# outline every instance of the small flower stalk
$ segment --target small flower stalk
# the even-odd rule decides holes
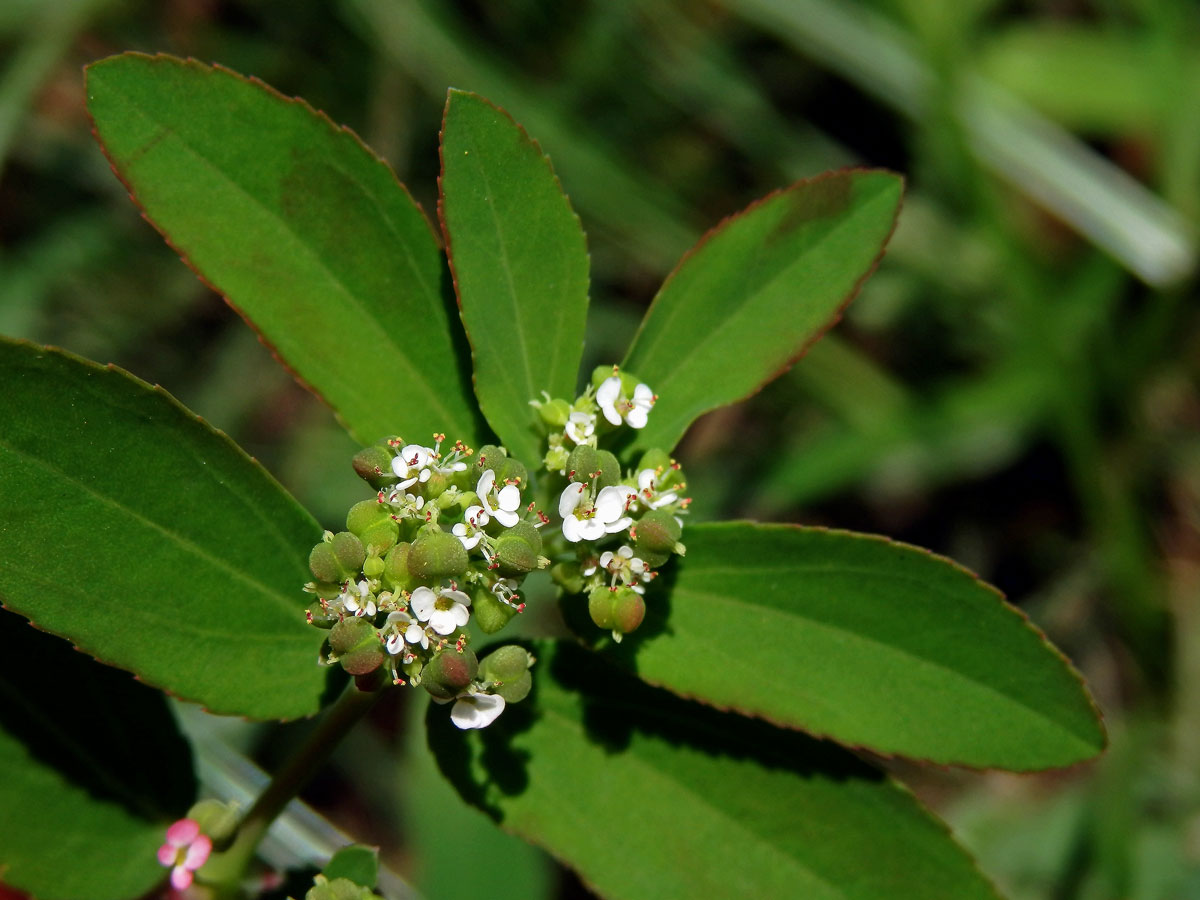
[[[386,684],[422,686],[437,703],[450,705],[450,718],[460,729],[483,729],[530,692],[532,657],[517,644],[502,646],[480,661],[470,646],[474,637],[498,632],[526,608],[521,586],[528,574],[551,566],[551,576],[566,593],[585,597],[591,620],[619,642],[644,621],[646,587],[671,556],[685,553],[680,537],[689,500],[680,466],[660,449],[623,461],[606,444],[618,447],[623,429],[644,429],[657,398],[649,386],[614,366],[597,369],[587,390],[571,402],[547,395],[533,402],[545,431],[547,449],[535,478],[500,445],[486,445],[476,452],[459,440],[449,446],[441,433],[428,446],[393,437],[359,451],[352,466],[376,494],[350,508],[344,532],[326,532],[308,558],[314,580],[304,587],[316,600],[307,612],[309,623],[329,631],[320,661],[344,668],[364,691]],[[555,521],[540,506],[557,513]]]

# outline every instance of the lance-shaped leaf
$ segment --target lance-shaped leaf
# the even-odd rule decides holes
[[[649,682],[699,700],[878,752],[966,766],[1030,770],[1064,766],[1096,755],[1106,743],[1103,729],[1080,677],[1035,628],[994,589],[950,561],[917,548],[869,535],[792,526],[721,523],[686,528],[687,557],[673,561],[648,594],[646,619],[639,630],[608,651]]]
[[[15,615],[0,612],[0,633],[5,649],[0,656],[0,770],[0,880],[44,900],[122,900],[142,896],[167,875],[155,856],[168,824],[184,815],[195,798],[190,749],[179,733],[162,694],[71,649],[65,641],[33,629]]]
[[[638,446],[671,449],[698,415],[748,396],[792,364],[836,319],[878,262],[895,223],[903,188],[902,178],[888,172],[847,170],[825,174],[774,193],[720,224],[687,253],[659,291],[627,355],[625,365],[657,393],[659,399],[637,439]]]
[[[281,719],[310,715],[319,709],[326,678],[316,662],[322,635],[305,622],[306,553],[322,534],[318,524],[254,460],[163,392],[117,369],[30,344],[0,340],[0,378],[7,396],[0,410],[0,540],[0,603],[107,663],[132,671],[144,681],[224,714]]]
[[[285,98],[258,81],[192,61],[130,53],[103,60],[87,69],[88,107],[105,152],[147,217],[198,274],[226,297],[296,374],[331,405],[351,433],[364,444],[394,432],[424,444],[437,431],[469,441],[481,436],[470,396],[464,349],[455,346],[457,328],[444,264],[429,222],[387,166],[354,136],[299,100]]]
[[[573,399],[582,351],[587,306],[589,261],[583,231],[546,157],[509,115],[475,94],[451,90],[447,101],[441,144],[442,167],[440,213],[463,319],[473,349],[476,391],[483,413],[511,453],[529,463],[540,458],[541,450],[535,427],[537,415],[529,402],[548,390],[552,396]]]
[[[812,900],[995,899],[995,895],[943,827],[923,812],[910,794],[836,746],[674,698],[615,672],[577,645],[536,645],[535,690],[529,700],[508,707],[496,722],[479,732],[458,732],[444,707],[432,706],[427,716],[431,747],[442,770],[467,800],[489,812],[503,827],[541,845],[572,867],[602,896],[616,900],[694,900],[699,897],[803,897]]]

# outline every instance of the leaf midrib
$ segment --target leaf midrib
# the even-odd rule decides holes
[[[231,565],[219,557],[213,555],[191,540],[118,501],[99,492],[62,468],[51,464],[0,438],[0,446],[34,466],[75,486],[99,502],[120,512],[152,531],[162,534],[166,539],[192,555],[269,598],[273,603],[290,612],[295,610],[274,590],[242,570]]]
[[[882,648],[925,667],[950,674],[955,680],[969,684],[987,694],[1001,698],[1006,706],[1024,710],[1037,719],[1050,725],[1053,732],[1070,737],[1092,753],[1095,746],[1071,728],[1066,727],[1046,713],[1022,701],[1020,697],[1002,690],[961,671],[899,645],[885,641],[841,625],[814,617],[787,613],[778,608],[744,601],[730,594],[712,593],[693,587],[680,587],[677,592],[701,598],[714,604],[754,610],[779,621],[793,623],[798,620],[816,628],[847,636],[869,646]],[[928,588],[932,587],[925,582],[909,577],[908,580]],[[872,570],[861,570],[862,574],[878,574]],[[842,571],[852,572],[857,570],[847,569]],[[737,621],[731,615],[730,621]]]

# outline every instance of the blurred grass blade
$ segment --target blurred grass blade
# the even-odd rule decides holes
[[[88,66],[88,100],[97,135],[114,166],[152,222],[203,278],[216,287],[263,336],[291,369],[329,403],[361,443],[399,432],[411,441],[428,442],[435,432],[475,442],[481,435],[456,316],[452,310],[444,262],[430,224],[389,168],[352,135],[298,100],[286,99],[266,86],[223,69],[164,56],[121,55]]]
[[[36,93],[62,59],[81,30],[107,6],[115,5],[115,0],[43,0],[23,10],[18,3],[0,13],[0,24],[8,26],[7,17],[25,15],[26,33],[0,72],[0,172]]]
[[[478,95],[452,89],[447,100],[441,143],[442,171],[439,210],[463,320],[473,349],[475,389],[482,411],[511,454],[531,465],[541,458],[538,412],[529,404],[545,391],[555,397],[574,399],[587,318],[589,261],[584,233],[546,156],[508,114]]]
[[[5,648],[0,660],[0,787],[0,871],[5,884],[46,900],[126,900],[147,894],[166,874],[154,856],[168,824],[186,813],[196,796],[190,748],[175,724],[163,695],[119,670],[99,664],[57,637],[32,629],[16,615],[0,611],[0,636]]]
[[[453,13],[450,5],[412,0],[342,0],[352,21],[368,39],[436,96],[442,96],[448,84],[478,92],[508,110],[520,110],[522,123],[553,156],[555,167],[576,208],[587,211],[589,234],[599,226],[622,239],[623,249],[633,258],[664,272],[694,240],[698,228],[690,222],[687,210],[666,187],[640,174],[636,162],[601,138],[593,128],[556,104],[513,72],[491,65],[491,53],[464,36],[452,21]]]
[[[797,526],[720,523],[693,526],[686,531],[687,553],[668,587],[648,597],[646,622],[634,636],[608,650],[641,678],[686,696],[858,747],[940,763],[1023,771],[1065,766],[1096,755],[1105,745],[1104,731],[1080,677],[1035,628],[996,591],[950,561],[916,548],[873,536]]]
[[[674,698],[615,672],[575,644],[541,642],[532,648],[538,659],[534,693],[527,702],[511,707],[484,732],[457,730],[443,707],[431,705],[427,720],[431,747],[439,766],[464,797],[509,829],[541,845],[575,869],[600,896],[625,900],[687,900],[740,897],[823,900],[995,900],[996,895],[941,824],[930,818],[906,791],[837,746]],[[690,662],[717,668],[718,658]]]
[[[323,636],[305,622],[303,584],[310,580],[304,553],[322,534],[318,525],[281,486],[224,435],[216,432],[167,395],[122,371],[34,345],[0,340],[0,380],[9,392],[0,417],[0,504],[6,563],[0,570],[0,598],[5,606],[108,663],[134,672],[141,680],[223,714],[283,719],[312,715],[320,708],[327,678],[315,659]]]
[[[688,426],[702,413],[748,396],[788,366],[833,323],[878,262],[897,217],[904,183],[897,175],[879,171],[851,170],[825,174],[772,194],[720,224],[686,254],[660,290],[628,352],[625,365],[660,396],[646,425],[635,437],[638,447],[673,448]]]
[[[958,113],[971,147],[982,161],[1035,202],[1109,252],[1148,284],[1164,286],[1180,281],[1192,272],[1196,264],[1194,230],[1180,215],[1140,183],[1061,128],[979,77],[965,80]],[[934,76],[916,56],[900,30],[859,3],[822,0],[725,0],[726,6],[771,32],[914,119],[923,116]]]

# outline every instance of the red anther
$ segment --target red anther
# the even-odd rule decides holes
[[[569,479],[573,479],[576,473],[575,470],[572,470],[568,472],[568,477]]]
[[[378,492],[377,499],[380,504],[384,503],[384,493],[382,490]]]
[[[516,609],[518,613],[520,613],[524,611],[526,607],[525,603],[521,603],[517,605]]]
[[[636,524],[630,527],[629,532],[630,538],[635,541],[637,540],[637,528]]]
[[[387,444],[392,447],[402,446],[403,442],[402,438],[396,437],[398,438],[391,438],[387,440]]]
[[[499,568],[499,563],[494,561],[487,566],[488,570],[494,570]]]
[[[659,399],[657,394],[653,394],[652,397],[652,404],[657,402],[658,398]]]
[[[538,509],[537,514],[542,523],[542,524],[546,524],[550,521],[547,515],[542,511]]]
[[[520,485],[520,477],[513,477],[505,480],[505,485]]]
[[[532,512],[534,511],[535,507],[535,502],[531,501],[528,505],[527,508],[527,512],[533,513]]]
[[[313,618],[312,614],[310,610],[306,610],[306,620],[308,624],[312,624]]]
[[[405,685],[406,681],[402,678],[398,676],[395,676],[392,681],[393,685]]]
[[[433,437],[434,437],[436,443],[440,443],[446,439],[445,433],[434,433]]]
[[[478,460],[477,465],[479,467],[483,467],[486,461],[486,455],[481,454]]]
[[[464,637],[460,636],[456,641],[455,647],[457,652],[461,653],[464,648]]]
[[[432,515],[430,511],[426,511],[425,515],[425,519],[428,523],[429,522],[431,521]]]
[[[619,370],[619,366],[615,364],[614,364],[612,368],[613,373],[614,375],[618,374]]]

